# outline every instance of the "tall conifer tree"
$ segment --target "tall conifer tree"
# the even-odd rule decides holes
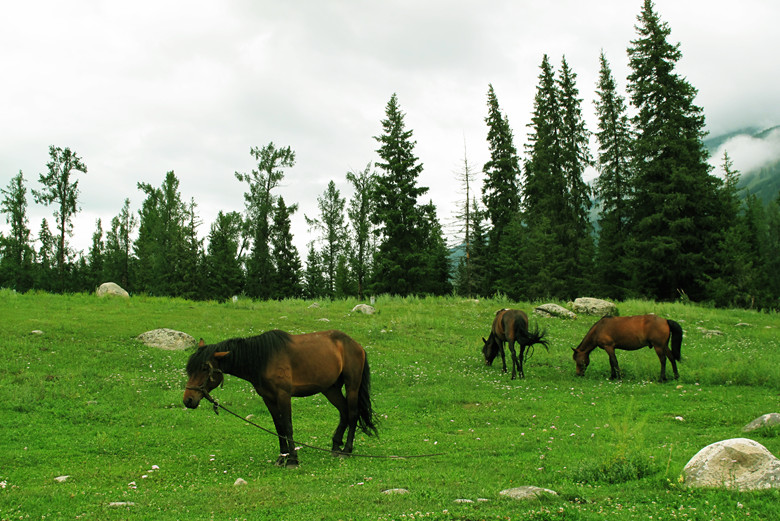
[[[503,290],[495,283],[500,277],[498,270],[498,257],[500,245],[504,238],[506,228],[520,210],[520,164],[511,128],[507,116],[502,114],[493,86],[489,84],[488,97],[488,114],[485,120],[488,127],[487,139],[490,152],[490,160],[483,166],[484,178],[482,192],[482,201],[485,207],[485,214],[490,223],[488,234],[487,252],[484,258],[486,271],[485,276],[490,293]]]
[[[599,150],[597,164],[599,175],[595,183],[595,194],[600,205],[597,262],[598,283],[605,296],[621,299],[627,296],[631,280],[626,262],[631,188],[631,150],[632,136],[624,98],[617,91],[617,86],[604,52],[600,56],[600,70],[595,105],[598,118],[598,132],[596,132]]]
[[[633,148],[634,184],[632,203],[632,261],[636,287],[646,297],[668,300],[682,295],[697,300],[705,295],[703,284],[708,276],[715,274],[714,255],[720,236],[718,180],[709,173],[711,168],[707,162],[708,153],[703,144],[705,120],[702,109],[694,103],[697,90],[674,70],[682,55],[678,45],[668,42],[671,31],[668,25],[660,19],[651,0],[645,0],[636,26],[637,36],[628,49],[630,72],[628,84],[631,102],[637,110],[633,120],[636,137]]]
[[[251,249],[246,259],[246,293],[251,297],[265,299],[272,298],[271,282],[275,276],[275,267],[270,246],[271,242],[271,227],[276,197],[272,192],[279,184],[284,176],[284,169],[293,167],[295,163],[295,154],[290,147],[279,148],[272,142],[262,148],[252,147],[250,152],[257,162],[257,168],[248,174],[236,172],[235,176],[239,181],[247,183],[248,191],[244,193],[245,203],[245,238],[239,251],[242,255],[246,245],[250,243]]]
[[[375,164],[384,173],[377,176],[374,191],[375,210],[372,219],[380,235],[380,242],[374,262],[374,275],[373,290],[377,293],[390,293],[404,295],[432,292],[440,293],[447,289],[449,272],[443,273],[438,268],[447,262],[445,251],[443,260],[440,245],[433,237],[441,234],[432,204],[422,208],[418,203],[418,198],[427,192],[429,188],[418,186],[417,179],[423,168],[414,154],[415,143],[412,139],[412,131],[405,128],[404,115],[398,104],[397,96],[393,94],[386,107],[386,118],[382,122],[384,133],[374,138],[381,144],[377,152],[381,160]]]

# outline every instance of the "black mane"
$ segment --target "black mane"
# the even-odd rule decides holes
[[[201,369],[206,362],[217,352],[231,352],[226,358],[221,359],[220,368],[224,371],[231,374],[235,371],[255,373],[264,369],[272,357],[287,346],[291,339],[289,334],[280,330],[271,330],[260,335],[246,338],[233,338],[214,344],[202,346],[190,356],[186,366],[187,375],[192,375]]]

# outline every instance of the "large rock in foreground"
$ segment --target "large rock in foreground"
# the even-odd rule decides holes
[[[184,350],[197,344],[194,337],[182,332],[165,328],[161,328],[143,333],[136,338],[148,346],[166,350]]]
[[[683,470],[683,476],[687,486],[703,488],[723,488],[741,490],[757,490],[773,488],[780,488],[780,460],[769,452],[764,446],[752,440],[744,438],[736,438],[715,443],[703,448],[688,462]]]
[[[98,297],[110,296],[117,296],[125,298],[129,298],[129,293],[117,284],[112,282],[107,282],[102,284],[97,288],[96,293]]]

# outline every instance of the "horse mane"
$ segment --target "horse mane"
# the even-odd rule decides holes
[[[231,352],[228,356],[222,359],[220,366],[226,372],[236,368],[242,372],[254,372],[264,370],[272,357],[286,347],[291,340],[290,334],[280,330],[271,330],[260,335],[244,338],[231,338],[215,344],[204,345],[191,355],[187,363],[186,370],[190,376],[202,368],[205,363],[217,352]]]

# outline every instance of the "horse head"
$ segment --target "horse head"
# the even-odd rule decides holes
[[[205,396],[210,396],[209,393],[224,382],[224,376],[223,372],[219,367],[219,360],[225,357],[230,352],[216,352],[207,357],[203,351],[205,345],[202,338],[198,344],[199,350],[191,356],[187,366],[188,378],[183,398],[183,402],[186,407],[194,409],[198,407],[200,400]]]
[[[483,342],[482,352],[485,360],[485,364],[489,366],[491,365],[498,354],[499,348],[497,340],[493,332],[491,332],[487,340],[484,337],[482,338]]]
[[[580,350],[578,346],[578,348],[572,348],[573,352],[573,359],[576,364],[576,376],[584,376],[585,371],[589,364],[589,353],[585,351]]]

